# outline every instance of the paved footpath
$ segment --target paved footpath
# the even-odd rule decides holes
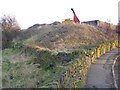
[[[115,77],[117,86],[120,90],[120,54],[119,52],[119,57],[118,57],[116,62],[115,65],[114,72],[115,70]]]
[[[118,49],[115,49],[109,52],[104,55],[103,55],[99,58],[97,59],[96,63],[92,64],[90,69],[88,73],[88,77],[87,81],[86,88],[114,88],[112,72],[112,67],[113,59],[114,59],[116,54],[118,54]]]

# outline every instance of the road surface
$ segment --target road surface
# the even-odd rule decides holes
[[[120,88],[120,54],[119,52],[119,56],[116,61],[114,70],[115,72],[115,78],[117,85],[118,88]]]
[[[115,49],[109,52],[104,55],[103,55],[99,58],[97,59],[96,63],[92,64],[90,69],[88,73],[87,83],[85,87],[88,88],[115,88],[114,85],[113,77],[112,72],[112,64],[114,60],[113,60],[115,57],[117,53],[118,55],[118,49],[119,48]]]

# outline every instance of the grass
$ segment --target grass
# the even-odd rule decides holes
[[[33,58],[33,56],[25,56],[23,52],[22,54],[21,51],[10,48],[8,49],[3,50],[3,63],[2,68],[3,72],[2,74],[3,78],[2,76],[3,87],[12,88],[10,87],[15,88],[19,87],[19,88],[23,87],[27,88],[26,87],[30,88],[31,87],[37,88],[38,87],[45,86],[52,82],[53,82],[58,79],[60,74],[63,69],[64,71],[64,67],[63,67],[58,63],[54,61],[55,62],[51,62],[52,63],[56,63],[56,65],[52,68],[49,67],[50,63],[50,60],[49,62],[44,62],[34,63]],[[19,58],[18,60],[17,56],[22,56],[22,58]],[[48,56],[45,58],[49,58],[49,56]],[[45,51],[44,53],[46,53]],[[22,60],[23,59],[25,60]]]
[[[11,47],[12,48],[8,48],[3,50],[3,68],[2,66],[3,72],[3,77],[2,81],[3,83],[3,87],[9,87],[7,88],[14,87],[12,88],[20,87],[18,88],[24,87],[24,88],[28,87],[28,88],[32,87],[36,88],[44,86],[48,86],[51,83],[55,81],[60,78],[59,76],[61,75],[62,71],[66,70],[66,69],[69,65],[69,63],[67,63],[76,58],[80,58],[82,54],[83,55],[85,54],[87,49],[85,50],[80,50],[74,51],[70,53],[61,52],[56,55],[60,55],[60,57],[62,57],[64,56],[69,59],[72,58],[70,59],[72,60],[63,62],[64,60],[57,59],[55,55],[48,51],[35,49],[36,48],[31,48],[23,45],[22,42],[18,42],[20,43],[14,43],[16,44]],[[82,81],[81,81],[79,83],[78,81],[78,86],[83,87],[81,86],[85,83]],[[88,49],[89,51],[89,48]]]
[[[80,81],[76,83],[76,87],[79,88],[84,88],[84,86],[86,82],[86,78],[84,76]]]
[[[2,66],[3,74],[2,72],[3,76],[2,83],[3,81],[3,87],[14,88],[19,87],[33,87],[37,88],[38,87],[47,86],[51,83],[57,80],[61,74],[67,67],[69,64],[67,62],[61,63],[61,61],[60,61],[55,58],[55,55],[52,55],[50,52],[46,51],[37,51],[34,49],[27,48],[27,52],[25,47],[24,49],[23,47],[21,48],[12,48],[4,49],[3,52],[3,68]],[[67,53],[69,54],[62,53],[73,59],[77,57],[78,53]],[[80,50],[79,53],[81,53]]]
[[[36,88],[44,86],[49,86],[50,83],[54,82],[58,79],[62,72],[63,71],[67,68],[69,64],[68,61],[66,62],[62,62],[62,60],[57,59],[55,54],[53,56],[51,52],[42,50],[38,50],[34,48],[29,47],[22,45],[20,42],[15,44],[16,46],[9,48],[3,50],[3,70],[3,74],[2,72],[3,77],[2,81],[3,83],[3,87],[12,88],[10,87],[17,88],[15,87],[24,88]],[[74,51],[70,53],[61,52],[56,55],[61,55],[59,56],[61,57],[63,56],[71,58],[71,60],[69,62],[75,60],[75,58],[79,58],[87,52],[85,50],[89,50],[89,48],[86,48],[88,49],[82,50]],[[85,79],[80,81],[79,81],[76,86],[83,87]],[[92,50],[91,48],[90,52]]]
[[[16,87],[23,88],[23,87],[27,88],[33,87],[31,88],[46,86],[51,83],[58,79],[61,74],[62,70],[63,72],[75,58],[79,58],[88,51],[87,52],[91,53],[96,45],[102,42],[107,40],[106,35],[105,35],[100,31],[102,30],[96,30],[94,26],[94,28],[86,25],[64,25],[60,24],[62,25],[50,26],[42,28],[39,30],[28,30],[22,31],[20,35],[19,34],[18,39],[13,40],[11,44],[12,47],[2,50],[3,61],[2,70],[2,76],[3,87],[11,88],[11,87],[15,88]],[[45,48],[45,50],[42,50],[26,46],[27,45],[34,45]],[[55,56],[52,52],[46,50],[47,48],[54,51],[55,50],[59,50],[57,51],[56,51],[60,57],[60,59]],[[79,82],[78,82],[77,86],[81,88],[83,86],[85,79],[84,79]],[[63,50],[71,50],[71,52],[67,53]],[[60,54],[60,50],[64,52]],[[85,49],[86,50],[81,50],[81,49]],[[66,58],[66,62],[64,62],[65,60]]]

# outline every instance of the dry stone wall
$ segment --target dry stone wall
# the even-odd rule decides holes
[[[73,60],[73,61],[67,70],[65,71],[64,72],[56,82],[55,81],[53,85],[52,83],[50,87],[61,88],[76,88],[80,86],[82,87],[80,88],[84,87],[84,86],[86,79],[88,71],[92,63],[94,63],[96,60],[96,58],[100,58],[99,57],[107,52],[108,52],[113,49],[115,48],[119,48],[120,46],[120,41],[116,40],[117,41],[113,41],[108,43],[104,43],[96,47],[91,49],[91,51],[86,51],[86,52],[82,57],[75,60]]]

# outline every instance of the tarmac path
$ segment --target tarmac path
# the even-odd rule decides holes
[[[114,69],[115,73],[115,78],[117,86],[117,88],[119,88],[120,90],[120,52],[119,55],[116,60]]]
[[[99,58],[97,60],[94,64],[92,64],[90,69],[88,73],[87,82],[85,87],[88,88],[115,88],[114,85],[112,70],[112,66],[114,59],[118,53],[119,49],[118,51],[118,48],[114,49],[112,51],[108,52],[107,53],[103,55]]]

